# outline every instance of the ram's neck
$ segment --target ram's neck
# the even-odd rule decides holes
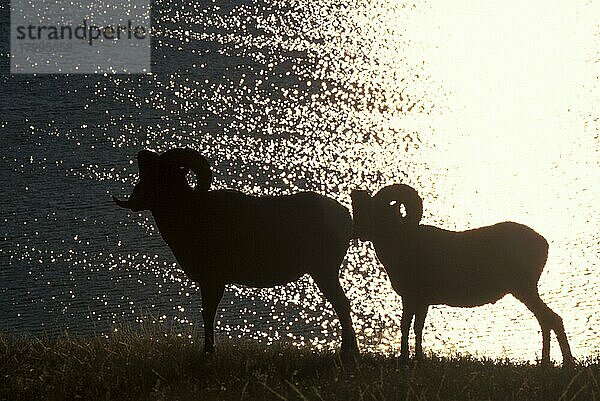
[[[176,245],[190,235],[188,232],[191,223],[193,226],[192,215],[190,208],[191,200],[180,199],[182,200],[172,201],[168,203],[163,203],[152,209],[152,213],[158,228],[163,238],[171,248]]]
[[[405,241],[405,236],[403,232],[399,230],[395,230],[393,231],[387,231],[381,235],[374,236],[372,242],[378,257],[382,264],[386,266],[397,265],[409,251],[408,246]]]
[[[378,259],[384,267],[395,290],[401,295],[406,292],[411,284],[412,270],[415,263],[412,263],[414,251],[414,233],[409,233],[402,227],[396,227],[380,233],[373,238],[373,243]]]

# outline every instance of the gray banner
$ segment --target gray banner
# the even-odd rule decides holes
[[[151,61],[150,18],[150,0],[131,0],[127,2],[101,0],[45,1],[11,0],[11,73],[18,73],[149,73]]]

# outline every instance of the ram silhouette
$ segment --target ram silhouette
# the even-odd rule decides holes
[[[402,298],[401,339],[401,357],[405,362],[409,357],[408,339],[411,323],[414,316],[415,348],[415,358],[422,358],[422,333],[429,306],[439,304],[462,307],[472,307],[495,302],[509,293],[525,304],[538,320],[542,333],[542,363],[548,363],[550,356],[550,330],[555,331],[565,364],[573,364],[573,359],[561,317],[549,308],[539,296],[537,284],[547,259],[548,243],[542,236],[527,226],[512,222],[507,222],[460,232],[445,230],[437,227],[419,224],[423,213],[423,202],[416,190],[407,185],[395,184],[383,188],[372,197],[368,191],[360,190],[351,192],[354,224],[354,236],[359,239],[372,242],[378,258],[386,270],[394,289]]]
[[[135,211],[150,210],[161,234],[187,276],[200,285],[202,299],[202,313],[204,324],[204,351],[211,352],[214,348],[214,325],[216,310],[227,283],[256,287],[269,287],[289,283],[308,273],[332,305],[342,326],[342,352],[352,352],[358,350],[350,314],[350,304],[339,283],[339,270],[351,238],[352,222],[349,210],[330,198],[311,192],[305,192],[292,195],[255,197],[231,190],[209,190],[212,179],[211,169],[206,159],[195,150],[188,148],[170,149],[160,155],[152,151],[142,149],[137,156],[140,179],[128,200],[113,199],[119,206]],[[195,188],[189,187],[186,176],[190,170],[197,176]]]

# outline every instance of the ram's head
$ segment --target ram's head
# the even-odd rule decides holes
[[[161,155],[153,151],[145,150],[138,152],[139,180],[128,200],[120,200],[113,196],[115,203],[120,206],[134,211],[151,210],[169,204],[186,192],[194,190],[199,192],[208,191],[212,180],[212,174],[208,161],[195,150],[188,148],[170,149]],[[187,182],[187,175],[190,170],[196,175],[196,181],[195,189],[190,188]]]
[[[380,232],[386,232],[390,226],[400,223],[408,227],[414,227],[418,225],[421,219],[423,211],[422,200],[415,189],[405,184],[395,184],[383,188],[377,192],[373,197],[368,190],[355,190],[351,192],[354,227],[354,237],[364,241],[371,240]]]

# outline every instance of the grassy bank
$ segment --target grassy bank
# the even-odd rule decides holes
[[[364,355],[353,361],[342,361],[337,355],[279,345],[269,346],[247,342],[220,341],[216,355],[203,356],[197,338],[193,345],[188,339],[172,336],[159,338],[145,333],[126,332],[105,338],[77,339],[66,337],[51,339],[0,335],[0,400],[40,399],[118,399],[161,400],[165,399],[228,400],[272,399],[277,400],[571,400],[600,400],[600,358],[585,362],[572,369],[513,364],[506,361],[482,361],[465,358],[444,358],[432,357],[411,367],[402,366],[396,358],[370,354]]]

